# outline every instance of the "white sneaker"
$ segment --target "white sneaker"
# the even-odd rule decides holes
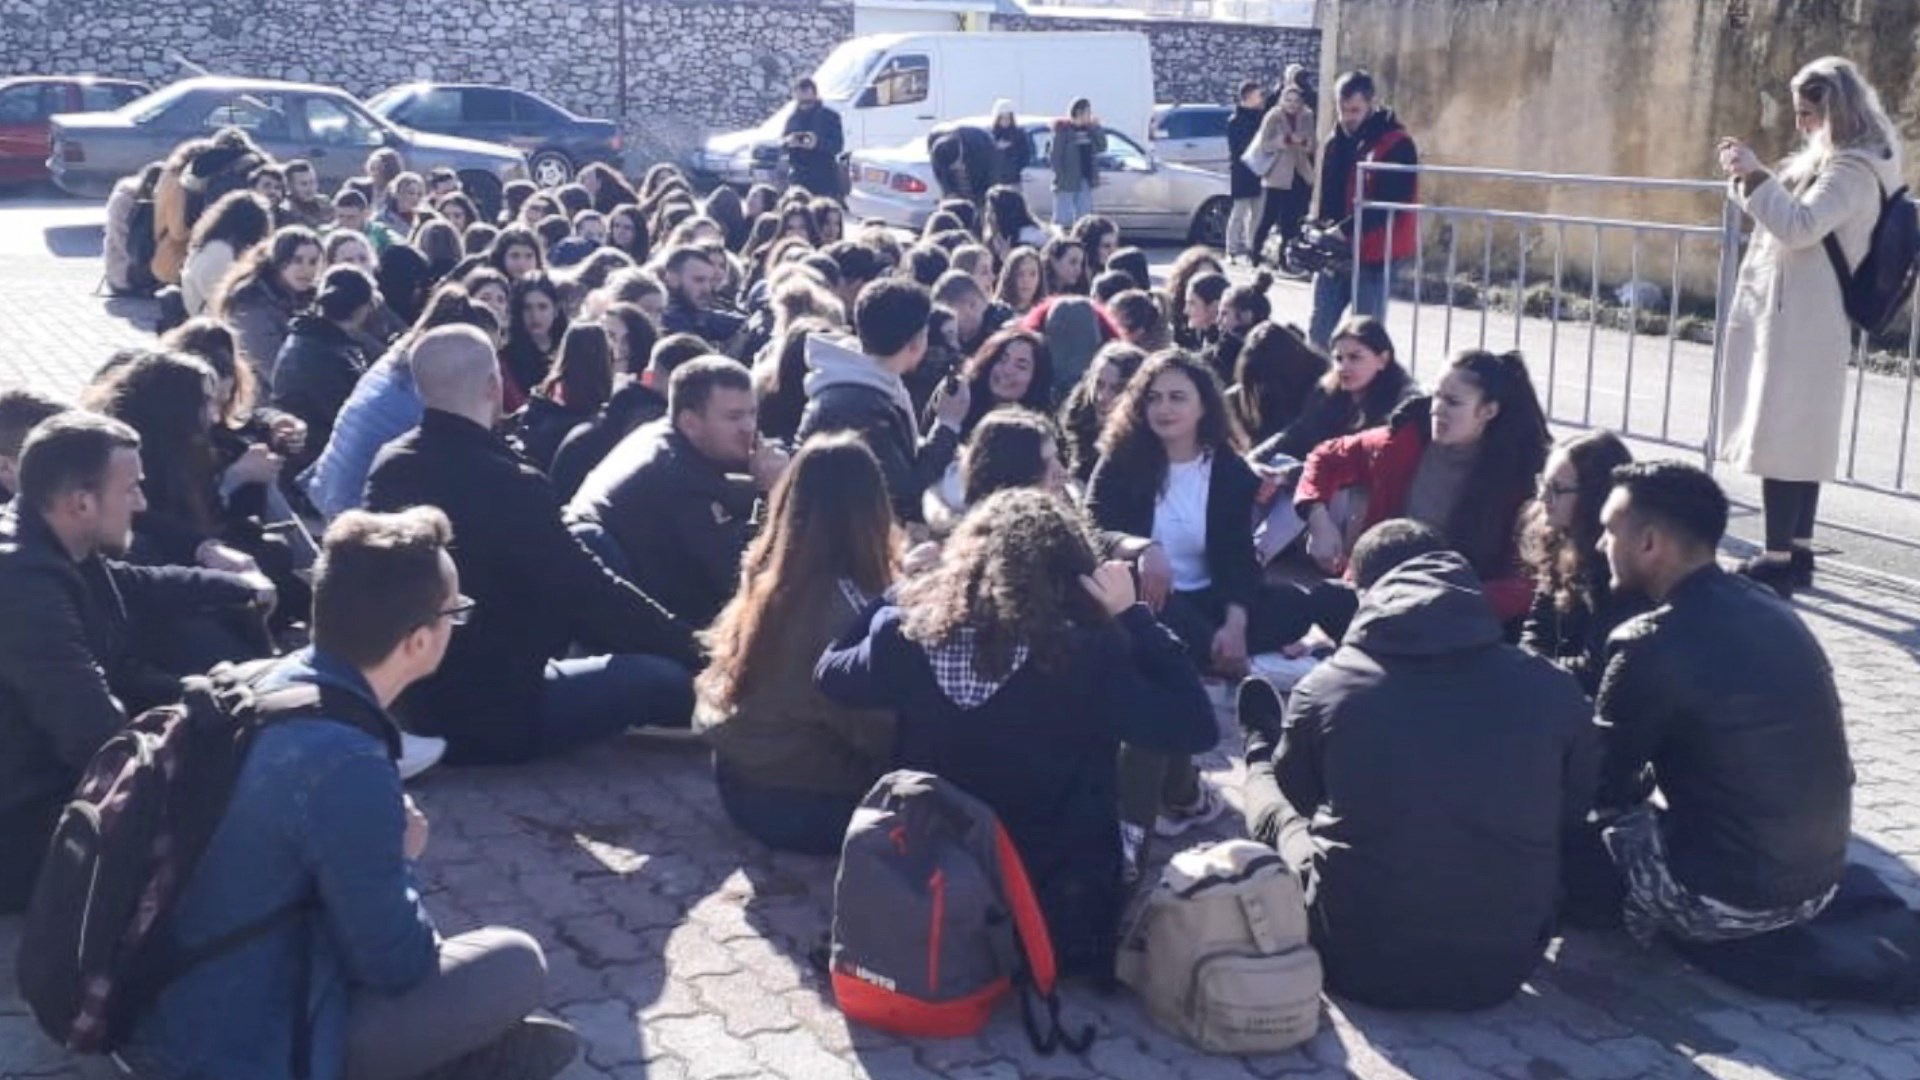
[[[1168,808],[1161,813],[1155,822],[1155,833],[1164,837],[1178,836],[1192,829],[1206,824],[1220,817],[1227,807],[1226,802],[1202,776],[1199,781],[1199,793],[1194,803],[1186,807]]]
[[[445,754],[448,745],[445,739],[434,737],[417,736],[402,731],[401,736],[401,754],[397,766],[403,782],[417,777],[437,764]]]

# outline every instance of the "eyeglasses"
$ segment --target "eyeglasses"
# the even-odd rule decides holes
[[[1565,486],[1543,481],[1539,490],[1539,496],[1543,501],[1566,496],[1576,496],[1580,489],[1576,486]]]
[[[477,607],[477,601],[463,595],[457,595],[451,606],[436,613],[437,617],[446,619],[455,627],[467,625],[471,621],[472,613]]]

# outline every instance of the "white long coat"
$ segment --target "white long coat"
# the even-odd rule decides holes
[[[1838,464],[1851,336],[1839,281],[1824,249],[1823,237],[1835,233],[1850,265],[1857,265],[1866,255],[1882,201],[1882,184],[1889,194],[1903,185],[1898,155],[1883,160],[1861,151],[1842,151],[1797,194],[1770,176],[1747,195],[1736,179],[1728,196],[1745,210],[1757,226],[1740,270],[1729,320],[1719,401],[1719,455],[1750,474],[1777,480],[1825,482],[1834,478]]]

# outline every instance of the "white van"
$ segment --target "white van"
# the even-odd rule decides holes
[[[930,32],[871,35],[848,40],[834,50],[813,74],[824,104],[840,114],[848,151],[898,145],[922,136],[939,121],[991,113],[995,100],[1009,98],[1021,114],[1064,114],[1074,98],[1087,97],[1106,126],[1146,142],[1154,101],[1152,58],[1146,36],[1136,32]],[[783,164],[779,141],[792,107],[789,101],[756,128],[710,137],[692,159],[694,168],[736,185],[771,179]]]

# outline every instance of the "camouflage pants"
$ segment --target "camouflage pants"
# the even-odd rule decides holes
[[[1664,839],[1659,829],[1657,811],[1645,805],[1622,816],[1603,832],[1603,841],[1628,886],[1623,915],[1627,930],[1642,944],[1651,943],[1661,931],[1689,941],[1711,942],[1750,937],[1807,921],[1819,914],[1831,899],[1835,889],[1798,905],[1763,911],[1741,909],[1690,890],[1672,877]]]

